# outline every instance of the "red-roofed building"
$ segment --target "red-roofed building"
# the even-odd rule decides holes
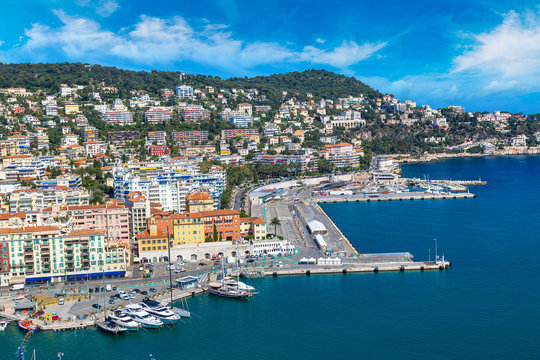
[[[162,146],[150,145],[152,146],[148,146],[148,151],[151,156],[153,156],[155,155],[159,157],[160,156],[169,155],[170,153],[170,149],[166,146]]]

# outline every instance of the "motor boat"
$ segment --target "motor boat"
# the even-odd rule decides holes
[[[112,312],[112,314],[109,314],[108,319],[109,320],[124,328],[125,328],[129,331],[138,331],[141,327],[141,323],[134,321],[130,316],[123,312],[119,310]]]
[[[180,320],[180,315],[174,312],[170,309],[166,307],[161,305],[159,302],[151,300],[144,300],[141,304],[142,309],[148,313],[156,317],[160,320],[165,324],[174,324]]]
[[[136,304],[130,304],[125,307],[124,313],[131,317],[133,320],[141,324],[145,328],[158,328],[162,326],[163,322],[159,319],[151,315],[143,309],[140,305]]]
[[[106,321],[97,321],[96,323],[97,327],[104,331],[104,332],[111,333],[117,335],[123,333],[128,330],[127,329],[127,328],[120,326],[116,323],[112,321],[104,320]]]
[[[240,299],[246,299],[256,294],[257,293],[243,290],[239,290],[230,286],[224,285],[218,282],[208,284],[208,290],[210,294],[222,297]]]
[[[27,331],[36,332],[40,330],[42,328],[38,325],[33,323],[32,320],[28,319],[25,319],[18,321],[18,325],[23,331]]]
[[[0,331],[4,331],[6,328],[8,324],[8,322],[4,320],[0,321]]]

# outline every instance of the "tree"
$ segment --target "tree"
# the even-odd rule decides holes
[[[281,222],[278,217],[275,217],[271,219],[270,225],[273,226],[274,226],[274,234],[278,234],[276,233],[277,227],[278,226],[282,225],[281,224]]]
[[[218,234],[216,225],[214,223],[213,230],[213,241],[216,242],[218,241]]]

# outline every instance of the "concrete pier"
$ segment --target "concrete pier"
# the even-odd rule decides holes
[[[364,194],[358,195],[336,196],[327,196],[313,197],[312,200],[318,203],[328,203],[351,202],[369,202],[392,201],[417,200],[428,200],[451,199],[460,199],[475,198],[476,194],[468,193],[433,194],[409,192],[410,193],[388,194],[378,194],[375,196],[365,196]]]

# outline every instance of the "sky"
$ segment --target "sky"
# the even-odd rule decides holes
[[[29,62],[81,62],[137,70],[166,70],[226,77],[264,75],[311,69],[323,69],[355,77],[384,93],[391,93],[402,100],[408,99],[437,108],[452,105],[462,105],[469,111],[492,111],[497,110],[540,114],[540,7],[537,1],[440,0],[334,1],[222,0],[24,0],[3,0],[0,15],[0,62],[8,63]]]

